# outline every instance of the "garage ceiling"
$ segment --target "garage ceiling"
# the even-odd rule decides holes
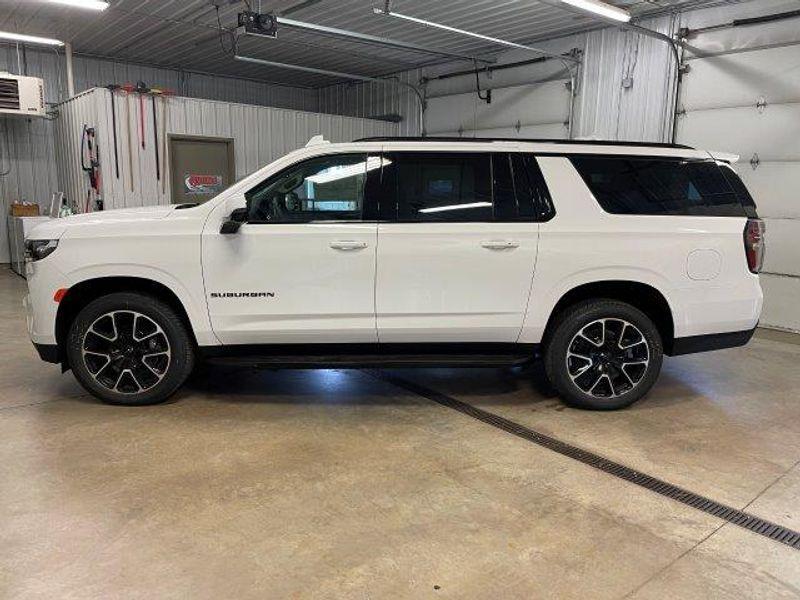
[[[316,88],[339,82],[333,77],[241,63],[231,58],[231,36],[219,34],[216,4],[219,8],[219,22],[224,30],[236,26],[237,14],[247,2],[231,0],[111,0],[111,7],[100,13],[52,3],[48,0],[0,0],[0,30],[58,38],[73,43],[75,53],[159,66]],[[597,28],[598,21],[567,6],[531,0],[395,0],[393,10],[514,41],[529,42]],[[387,74],[447,60],[434,55],[380,47],[283,27],[275,40],[247,37],[239,39],[239,53],[274,61],[371,76]],[[498,51],[495,45],[372,14],[372,7],[383,4],[377,0],[249,0],[250,6],[298,20],[387,37],[458,53],[489,55]],[[616,0],[612,3],[629,8],[636,18],[699,5],[720,4],[719,0]]]

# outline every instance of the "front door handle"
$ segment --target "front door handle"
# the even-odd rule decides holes
[[[348,251],[363,249],[369,245],[365,242],[361,242],[352,240],[337,240],[333,241],[329,244],[331,248],[339,250]]]
[[[484,248],[493,250],[497,250],[510,249],[519,247],[519,242],[511,240],[485,240],[487,241],[482,241],[480,245]]]

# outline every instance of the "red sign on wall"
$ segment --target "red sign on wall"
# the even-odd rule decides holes
[[[185,194],[195,194],[208,195],[215,194],[221,191],[223,186],[223,175],[191,174],[187,173],[184,177],[185,189]]]

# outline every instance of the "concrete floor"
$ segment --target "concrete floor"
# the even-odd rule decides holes
[[[133,409],[101,405],[79,388],[72,376],[39,361],[26,336],[21,304],[25,281],[6,271],[0,273],[0,592],[1,598],[437,598],[800,598],[800,552],[583,465],[357,371],[258,371],[207,366],[169,405]],[[566,408],[546,391],[536,370],[399,370],[394,373],[782,525],[800,530],[800,347],[762,335],[745,348],[667,360],[659,383],[647,399],[625,411],[595,414]]]

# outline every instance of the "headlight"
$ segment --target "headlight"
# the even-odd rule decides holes
[[[58,245],[58,240],[27,240],[25,244],[26,252],[26,258],[32,261],[37,261],[45,258],[55,251]]]

